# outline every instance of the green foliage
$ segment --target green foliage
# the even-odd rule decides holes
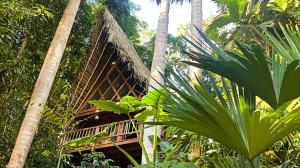
[[[264,0],[260,1],[240,0],[228,0],[224,1],[220,0],[214,0],[220,8],[220,12],[211,22],[208,26],[205,32],[211,38],[215,41],[218,41],[220,45],[228,47],[232,47],[233,45],[232,41],[237,40],[241,43],[253,44],[254,43],[258,44],[267,49],[267,45],[266,45],[264,40],[257,33],[255,29],[262,25],[266,25],[273,28],[277,30],[280,28],[279,25],[280,22],[285,24],[289,23],[295,25],[299,22],[300,15],[299,10],[299,6],[297,2],[293,0]]]
[[[271,9],[275,11],[280,11],[278,12],[282,11],[286,11],[289,5],[289,4],[293,3],[293,0],[270,0],[268,5],[267,6]]]
[[[92,100],[88,102],[96,106],[96,108],[101,110],[104,111],[108,111],[113,112],[117,114],[127,114],[141,110],[141,109],[145,107],[141,105],[143,104],[135,98],[131,96],[124,96],[126,97],[122,97],[118,103],[111,101],[106,101]]]
[[[292,26],[288,25],[284,26],[280,24],[280,30],[283,35],[283,39],[282,37],[278,31],[274,29],[273,30],[275,33],[275,35],[269,31],[266,30],[265,27],[260,27],[264,30],[263,31],[262,37],[265,38],[269,45],[280,55],[289,63],[292,63],[293,61],[300,60],[300,44],[299,46],[300,40],[300,31],[298,27],[296,26]]]
[[[136,119],[143,122],[148,121],[148,117],[154,116],[152,120],[154,122],[162,119],[162,116],[166,115],[162,108],[161,103],[166,99],[165,95],[167,94],[163,90],[157,91],[158,90],[153,90],[149,92],[144,96],[141,101],[140,101],[135,98],[131,96],[126,96],[121,98],[119,102],[105,101],[93,100],[89,102],[94,105],[98,109],[105,111],[112,112],[118,114],[127,114],[130,119],[131,119],[130,113],[137,112],[141,112],[134,116]],[[132,123],[134,126],[135,131],[137,135],[139,143],[142,149],[142,152],[146,155],[147,165],[140,165],[140,166],[145,167],[150,166],[154,164],[156,165],[156,161],[157,147],[159,145],[161,149],[165,149],[164,153],[168,151],[170,146],[167,146],[167,143],[162,142],[158,142],[158,139],[156,135],[156,127],[154,131],[153,147],[154,145],[153,154],[153,164],[147,156],[150,151],[146,151],[140,134],[139,133],[136,126]],[[139,163],[132,158],[130,154],[117,145],[112,142],[132,163],[134,165],[139,167]],[[156,166],[168,166],[175,165],[180,167],[184,166],[184,163],[176,164],[176,161],[166,161]],[[166,94],[159,93],[162,92]]]
[[[0,129],[3,130],[0,138],[1,142],[0,147],[0,167],[5,167],[8,160],[23,118],[37,77],[51,41],[66,5],[67,0],[54,0],[50,3],[46,0],[35,1],[27,0],[11,0],[0,2],[0,98],[1,102],[0,109],[2,115],[0,117]],[[26,163],[26,167],[39,167],[43,164],[45,168],[50,167],[54,167],[58,158],[58,133],[63,132],[62,127],[68,125],[72,128],[77,123],[66,123],[67,120],[59,120],[58,115],[63,119],[73,119],[72,114],[68,109],[68,105],[66,101],[62,101],[67,93],[60,97],[64,90],[65,83],[72,83],[74,77],[82,57],[90,46],[90,33],[94,17],[101,5],[99,2],[82,1],[74,23],[70,37],[62,59],[61,65],[48,100],[48,105],[44,113],[43,119]],[[125,31],[132,39],[136,39],[138,23],[130,24],[130,26],[137,26],[130,28],[128,24],[130,21],[137,22],[136,17],[133,16],[134,8],[118,1],[105,1],[105,5],[109,6],[113,11],[113,15],[118,17],[117,21],[124,27],[128,26]],[[46,150],[52,152],[47,158],[41,154]],[[66,113],[54,113],[53,109],[64,111],[69,111]],[[120,7],[117,11],[116,5]],[[130,10],[130,13],[124,12]]]
[[[195,164],[191,162],[179,162],[175,160],[171,160],[169,161],[165,160],[165,161],[160,162],[156,164],[152,163],[148,164],[144,164],[140,166],[136,167],[139,168],[151,168],[155,167],[162,168],[188,168],[186,167],[191,168],[196,168]]]
[[[96,107],[96,108],[101,110],[104,111],[112,112],[118,114],[129,114],[134,112],[143,111],[135,116],[136,119],[140,121],[145,122],[149,116],[163,116],[164,113],[160,104],[165,98],[165,96],[161,94],[161,93],[154,90],[149,92],[144,96],[143,97],[141,101],[137,100],[135,97],[129,96],[125,96],[121,98],[119,102],[115,102],[107,100],[106,101],[96,100],[92,100],[88,102],[92,104]]]
[[[230,87],[224,80],[222,88],[227,95],[217,94],[218,100],[211,96],[211,93],[204,88],[197,84],[193,84],[194,88],[189,85],[187,81],[174,73],[175,81],[167,80],[167,87],[171,96],[164,103],[164,109],[170,113],[170,117],[174,117],[168,121],[163,121],[160,123],[182,128],[213,139],[218,142],[231,148],[250,160],[262,153],[271,145],[280,140],[291,132],[295,130],[299,127],[299,118],[295,117],[300,114],[300,109],[296,109],[289,112],[283,113],[287,106],[287,103],[281,109],[269,111],[257,110],[252,114],[252,116],[247,105],[242,98],[238,98],[235,86],[233,85]],[[219,88],[213,83],[215,90]],[[172,93],[172,89],[176,92],[176,94]],[[228,102],[224,101],[226,98]]]
[[[83,160],[81,162],[80,166],[76,166],[76,168],[100,168],[98,167],[105,168],[118,168],[118,166],[110,166],[115,162],[111,159],[107,159],[103,153],[101,152],[93,152],[91,153],[83,154]]]
[[[217,46],[211,42],[200,30],[199,33],[215,54],[215,55],[208,53],[202,49],[196,44],[191,44],[198,48],[199,52],[190,53],[190,57],[194,62],[186,62],[189,64],[211,71],[227,78],[248,89],[253,93],[265,101],[274,108],[277,108],[285,103],[285,102],[290,101],[300,96],[300,91],[298,86],[300,85],[300,78],[299,80],[300,68],[296,65],[298,65],[299,60],[295,60],[292,62],[287,62],[284,55],[273,55],[272,61],[269,60],[261,48],[254,46],[250,48],[242,46],[238,43],[236,43],[241,53],[229,51],[223,51],[217,48]],[[257,81],[264,81],[264,82],[257,85]],[[294,43],[295,47],[300,43]]]
[[[242,157],[226,157],[222,158],[218,158],[214,161],[213,161],[216,168],[251,168],[252,166],[250,162],[246,160]],[[255,166],[253,163],[253,167],[258,167],[256,168],[260,167],[259,163],[258,162]]]
[[[167,38],[167,47],[166,52],[167,50],[166,62],[167,66],[174,67],[175,67],[182,70],[187,70],[187,68],[186,64],[181,63],[180,60],[185,58],[186,56],[184,53],[185,50],[187,50],[187,43],[182,36],[174,36],[168,33]],[[137,44],[134,44],[134,45],[144,64],[144,65],[150,69],[152,64],[152,60],[154,48],[155,34],[155,33],[156,32],[143,30],[142,32],[146,37],[140,39],[141,43]],[[165,75],[169,77],[170,74],[168,69],[166,69]]]
[[[25,0],[23,1],[1,1],[0,8],[1,13],[0,20],[0,28],[9,29],[9,33],[5,32],[0,32],[2,42],[0,46],[0,76],[1,80],[0,85],[0,95],[1,103],[0,107],[2,114],[0,118],[2,124],[0,126],[3,131],[1,137],[1,146],[0,150],[1,156],[0,167],[5,167],[12,149],[22,120],[36,79],[50,43],[56,27],[61,16],[65,5],[65,1],[55,1],[49,4],[48,1],[31,1]],[[39,133],[34,143],[33,148],[26,166],[31,167],[35,167],[38,165],[44,164],[49,167],[52,167],[55,159],[48,159],[41,156],[42,150],[46,148],[53,150],[56,145],[56,138],[50,136],[47,132],[52,130],[43,126],[39,129]],[[57,86],[67,78],[63,74],[67,71],[63,69],[59,75]],[[72,63],[77,57],[70,57],[63,60],[65,67]],[[81,39],[76,35],[69,40],[74,40],[74,38]],[[67,50],[72,53],[72,49]]]
[[[8,45],[12,46],[15,41],[17,40],[21,40],[20,38],[20,34],[22,34],[22,36],[28,36],[30,33],[30,23],[34,21],[35,22],[47,22],[50,18],[54,17],[53,16],[47,9],[44,5],[36,3],[30,3],[29,1],[23,0],[19,1],[13,0],[9,0],[11,1],[4,1],[0,2],[0,43],[1,43],[3,47]],[[0,48],[3,49],[1,46]]]

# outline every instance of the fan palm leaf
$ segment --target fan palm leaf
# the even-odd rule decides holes
[[[198,29],[199,34],[204,40],[213,52],[213,54],[208,53],[201,48],[199,44],[196,44],[190,41],[189,42],[198,49],[198,52],[194,52],[188,53],[192,61],[193,62],[185,62],[191,65],[219,74],[244,87],[268,103],[271,107],[276,108],[280,107],[284,102],[292,100],[300,96],[300,66],[299,68],[300,55],[297,55],[300,44],[300,38],[293,38],[293,40],[289,40],[289,45],[282,43],[278,43],[274,40],[274,48],[281,51],[279,54],[274,54],[272,60],[266,57],[262,49],[256,46],[249,47],[245,47],[237,43],[237,46],[241,52],[222,51]],[[289,56],[282,54],[290,53],[291,48],[295,50],[292,55],[294,59],[289,60]],[[287,34],[294,33],[291,31],[287,32]],[[291,47],[296,46],[298,47]]]
[[[300,108],[296,109],[289,112],[285,112],[285,108],[290,104],[288,102],[276,110],[269,111],[257,110],[251,114],[248,106],[243,99],[239,97],[236,89],[236,85],[232,83],[229,85],[225,79],[222,80],[222,87],[218,88],[216,84],[212,82],[213,88],[215,88],[213,91],[208,91],[198,83],[190,86],[188,81],[182,76],[173,72],[174,79],[166,79],[166,85],[165,90],[168,92],[166,96],[170,97],[163,102],[164,109],[169,112],[168,120],[161,121],[162,124],[179,127],[180,128],[194,132],[212,139],[234,150],[248,159],[251,160],[269,148],[274,143],[280,140],[291,132],[300,127]],[[225,92],[225,95],[218,92],[215,89],[219,89]],[[217,98],[213,97],[213,93],[217,93]],[[161,94],[166,94],[166,93],[161,92]]]

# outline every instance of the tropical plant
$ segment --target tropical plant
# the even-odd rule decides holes
[[[90,101],[96,108],[105,111],[112,112],[118,114],[127,114],[131,121],[132,121],[132,117],[130,113],[141,111],[133,117],[141,122],[149,121],[150,116],[153,123],[159,120],[158,116],[163,116],[164,114],[162,108],[158,102],[162,102],[164,98],[157,91],[153,90],[143,97],[141,101],[140,101],[135,98],[131,96],[126,96],[121,98],[119,102],[105,101],[94,100]],[[189,163],[179,159],[180,158],[169,157],[167,153],[170,152],[171,148],[172,148],[168,142],[160,140],[157,134],[157,126],[153,131],[153,139],[151,142],[153,147],[153,151],[146,150],[141,136],[140,131],[136,125],[132,122],[133,125],[140,145],[145,156],[146,162],[141,165],[131,157],[129,153],[128,153],[120,147],[115,144],[111,141],[132,163],[135,167],[145,167],[162,166],[181,167],[185,165],[191,165],[195,166],[194,163]],[[149,154],[149,152],[152,152],[153,160],[147,157]],[[157,155],[164,155],[163,159]]]
[[[273,108],[277,108],[284,104],[285,102],[290,101],[300,96],[299,86],[300,82],[299,73],[300,75],[300,69],[298,65],[299,59],[293,59],[292,61],[288,61],[289,55],[286,54],[282,55],[273,54],[272,58],[270,59],[265,55],[263,49],[257,46],[251,46],[251,48],[243,46],[238,43],[236,43],[241,52],[222,51],[199,30],[199,33],[203,38],[206,43],[212,50],[216,54],[211,54],[201,48],[196,44],[192,43],[191,44],[198,48],[198,52],[189,53],[190,57],[194,62],[187,62],[188,64],[211,71],[229,79],[252,92],[266,102]],[[282,44],[275,44],[276,50],[281,50],[285,48],[290,51],[289,46]],[[300,43],[292,43],[293,46],[298,46]],[[258,81],[264,81],[263,83],[257,84]],[[296,54],[292,57],[298,57]]]
[[[300,38],[300,32],[299,27],[295,26],[288,25],[284,26],[280,23],[280,31],[273,29],[274,33],[272,33],[264,28],[266,27],[261,27],[262,31],[263,32],[262,37],[264,37],[270,46],[275,50],[277,54],[281,55],[288,63],[292,63],[294,61],[300,60],[300,44],[299,46]],[[284,34],[282,38],[282,35],[279,34]]]
[[[0,42],[0,97],[1,101],[0,110],[2,115],[0,117],[0,129],[2,130],[0,138],[1,143],[0,146],[0,167],[5,167],[9,160],[12,151],[23,119],[37,78],[53,36],[63,14],[67,1],[54,0],[50,3],[46,0],[33,1],[27,0],[11,0],[0,2],[0,33],[2,42]],[[92,23],[99,8],[103,5],[107,6],[112,11],[113,16],[118,16],[117,20],[124,31],[134,42],[135,36],[139,30],[139,24],[134,27],[135,23],[134,11],[139,10],[131,3],[127,6],[128,1],[123,3],[119,2],[119,0],[95,1],[82,0],[74,22],[73,28],[61,61],[61,66],[57,74],[47,101],[47,107],[53,109],[64,88],[64,82],[72,83],[81,59],[91,44],[90,32],[92,29]],[[58,148],[57,135],[61,129],[52,125],[53,123],[42,116],[42,120],[34,139],[31,147],[24,167],[28,167],[37,168],[41,165],[46,168],[51,168],[56,166],[58,157],[56,157]],[[41,154],[48,149],[52,153],[47,157]],[[65,102],[59,105],[66,109],[68,105]]]
[[[50,46],[38,79],[37,79],[35,87],[24,119],[17,139],[15,145],[13,152],[12,152],[10,160],[8,164],[8,168],[22,168],[24,165],[34,136],[39,124],[44,104],[45,105],[56,74],[59,67],[59,64],[69,36],[76,14],[80,4],[80,0],[70,0],[66,7],[65,12],[57,29],[56,33]]]
[[[163,105],[164,109],[169,112],[168,121],[162,120],[159,124],[174,126],[185,129],[210,138],[234,150],[242,155],[251,162],[254,158],[262,153],[272,145],[293,131],[299,128],[299,117],[300,109],[298,108],[287,112],[287,107],[292,104],[292,102],[288,102],[276,110],[265,111],[257,109],[251,115],[251,112],[243,97],[237,96],[239,95],[235,84],[231,83],[229,84],[223,78],[221,88],[218,88],[212,79],[213,91],[209,91],[202,87],[200,82],[190,86],[188,81],[183,76],[174,73],[175,79],[173,80],[170,79],[166,80],[166,87],[168,99],[164,99]],[[217,93],[217,99],[211,95]],[[220,89],[226,94],[221,94]],[[166,95],[166,93],[161,94]]]
[[[56,28],[62,16],[67,1],[54,0],[51,4],[45,0],[38,1],[18,0],[11,1],[0,1],[0,27],[12,30],[10,33],[0,32],[2,39],[6,41],[0,44],[0,74],[1,78],[0,87],[0,95],[1,103],[0,108],[1,114],[0,121],[1,119],[0,129],[2,130],[0,138],[1,143],[0,148],[1,157],[0,162],[0,167],[5,167],[7,164],[12,151],[23,119],[26,111],[32,91],[43,62]],[[90,42],[88,38],[92,23],[93,16],[89,4],[83,1],[77,15],[72,31],[75,32],[70,38],[62,60],[62,65],[59,70],[47,103],[51,107],[59,99],[60,89],[64,89],[62,83],[66,81],[71,82],[80,60]],[[44,157],[41,153],[46,149],[55,152],[57,146],[56,141],[57,137],[52,134],[52,128],[45,124],[41,124],[34,140],[24,167],[30,167],[34,168],[44,164],[45,168],[55,167],[56,157]],[[4,34],[11,36],[10,40],[2,35]]]
[[[172,145],[172,150],[169,151],[171,152],[166,153],[166,158],[172,158],[180,156],[182,156],[184,161],[191,160],[200,166],[207,165],[207,166],[212,165],[211,160],[210,158],[223,157],[230,154],[231,150],[210,139],[197,134],[193,132],[182,129],[175,127],[167,127],[166,130],[165,141],[166,141]]]
[[[260,1],[240,0],[229,0],[225,1],[219,0],[215,0],[216,4],[220,7],[220,14],[214,18],[205,31],[207,35],[215,41],[218,41],[220,45],[226,46],[230,47],[235,40],[249,44],[254,43],[260,44],[263,47],[267,47],[264,42],[264,41],[256,32],[257,28],[262,25],[267,25],[276,29],[279,28],[278,22],[286,23],[292,23],[294,26],[299,20],[299,13],[291,12],[299,10],[299,5],[293,0],[278,0],[270,1],[264,0]]]
[[[248,168],[252,166],[242,157],[240,156],[236,157],[229,157],[217,158],[217,159],[213,161],[215,167],[218,168]],[[260,166],[259,162],[254,162],[257,164],[253,164],[253,166],[259,168],[257,167],[261,167]]]
[[[105,155],[101,152],[91,152],[93,153],[88,153],[81,155],[83,156],[83,160],[81,161],[80,166],[76,166],[76,168],[100,168],[98,167],[105,168],[118,168],[118,166],[110,166],[115,162],[111,159],[107,159]]]
[[[136,125],[134,123],[132,119],[131,113],[143,110],[143,113],[138,114],[134,117],[140,121],[144,121],[149,120],[150,115],[155,117],[150,119],[152,121],[156,121],[158,120],[157,115],[163,112],[161,107],[156,105],[156,101],[160,101],[160,97],[157,97],[150,92],[140,101],[135,98],[131,96],[126,96],[122,98],[121,98],[119,102],[105,101],[93,100],[89,102],[94,105],[96,108],[104,111],[113,112],[117,114],[127,114],[127,115],[130,119],[131,120],[133,125],[140,145],[145,158],[145,163],[149,164],[151,163],[155,163],[157,158],[157,148],[158,142],[157,127],[155,126],[151,135],[153,135],[153,141],[151,141],[152,150],[147,149],[144,144],[141,136],[140,131]],[[138,165],[136,161],[125,151],[118,147],[125,156],[136,166]],[[150,158],[149,155],[150,151],[153,153],[150,155],[154,157]],[[149,106],[156,106],[153,108],[146,108]]]
[[[257,47],[248,48],[236,43],[241,52],[222,51],[199,30],[201,36],[214,53],[211,54],[195,44],[191,42],[201,53],[193,52],[190,53],[191,60],[196,61],[187,63],[219,74],[226,77],[239,84],[239,88],[233,82],[229,82],[221,77],[222,84],[220,89],[212,76],[210,80],[213,89],[206,89],[200,79],[191,86],[189,84],[189,77],[184,76],[178,72],[172,72],[173,78],[165,78],[165,93],[161,92],[162,96],[169,97],[162,102],[164,111],[169,112],[169,117],[163,116],[167,120],[162,120],[160,124],[175,126],[211,138],[220,143],[234,150],[250,161],[248,162],[254,167],[252,160],[268,149],[273,144],[299,128],[299,116],[300,108],[293,103],[298,101],[299,94],[297,88],[293,87],[294,82],[286,77],[294,77],[298,83],[299,74],[297,65],[299,60],[285,61],[286,56],[277,54],[270,60],[264,55],[263,50]],[[244,87],[257,95],[268,103],[273,108],[251,109],[245,101],[246,98],[242,92],[241,87]],[[290,44],[285,46],[281,44],[278,48],[284,48],[290,51],[295,48],[291,40],[288,40]],[[258,85],[253,81],[265,81]]]

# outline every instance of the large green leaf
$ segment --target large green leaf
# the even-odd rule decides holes
[[[106,101],[96,100],[92,100],[88,102],[92,104],[97,108],[103,111],[113,112],[119,114],[128,114],[132,112],[136,112],[140,110],[144,107],[140,101],[135,98],[131,96],[124,96],[126,97],[122,97],[119,102],[115,102],[107,100]]]
[[[263,29],[263,34],[260,35],[269,42],[269,45],[271,45],[275,51],[283,57],[287,61],[290,63],[296,60],[300,60],[300,31],[298,27],[286,26],[280,25],[281,31],[282,33],[277,32],[279,31],[274,30],[275,34],[268,31],[267,31],[266,27],[262,26],[261,27],[262,31]],[[283,34],[283,38],[282,36],[281,34]]]
[[[254,168],[251,165],[251,163],[243,158],[244,157],[239,156],[237,157],[228,157],[218,158],[211,161],[214,163],[215,168]],[[256,167],[260,167],[259,164],[253,164],[255,168]]]
[[[284,104],[284,107],[271,111],[257,110],[251,113],[248,106],[242,98],[236,97],[240,94],[236,93],[235,85],[228,85],[226,81],[222,82],[222,89],[225,94],[220,94],[226,102],[221,102],[220,99],[216,99],[213,95],[216,91],[208,91],[200,85],[196,84],[193,87],[180,75],[173,73],[174,79],[166,79],[166,88],[169,92],[170,97],[163,102],[164,109],[169,112],[170,119],[160,122],[162,124],[179,127],[213,139],[218,142],[229,147],[242,155],[247,159],[251,160],[268,149],[271,145],[280,140],[293,131],[300,127],[300,108],[288,112],[282,110],[286,108],[289,102]],[[218,88],[216,85],[214,88]]]
[[[278,108],[286,101],[292,100],[300,96],[299,88],[300,84],[299,78],[300,74],[299,67],[296,62],[289,62],[285,61],[287,57],[274,54],[272,61],[265,56],[263,50],[257,46],[253,46],[250,48],[242,46],[238,43],[236,44],[241,52],[222,51],[199,30],[199,34],[203,39],[213,52],[213,54],[210,54],[202,50],[200,46],[189,41],[193,45],[198,49],[198,52],[193,52],[189,53],[190,57],[193,61],[191,62],[185,62],[191,65],[216,73],[233,81],[247,89],[265,101],[274,108]],[[295,55],[293,61],[297,60]],[[299,47],[300,43],[295,44]],[[300,59],[300,56],[297,56],[298,60]],[[287,52],[282,52],[282,54],[286,53]]]
[[[114,102],[110,101],[104,101],[96,100],[92,100],[88,102],[92,104],[98,109],[101,109],[103,111],[116,112],[114,113],[121,114],[126,113],[126,114],[130,112],[129,109],[129,107],[120,106],[120,105]]]
[[[232,18],[230,14],[226,13],[221,13],[223,14],[218,15],[212,22],[207,28],[205,32],[205,33],[210,36],[209,37],[215,40],[219,37],[218,36],[219,29],[235,21],[234,18]]]

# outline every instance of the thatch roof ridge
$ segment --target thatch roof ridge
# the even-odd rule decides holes
[[[103,7],[96,18],[93,29],[93,37],[96,38],[100,32],[100,29],[104,26],[108,35],[108,41],[113,44],[117,51],[121,57],[120,58],[124,61],[128,61],[128,65],[134,72],[134,73],[139,80],[146,81],[148,78],[150,73],[149,71],[142,62],[132,44],[125,34],[122,29],[109,11],[106,7]]]

